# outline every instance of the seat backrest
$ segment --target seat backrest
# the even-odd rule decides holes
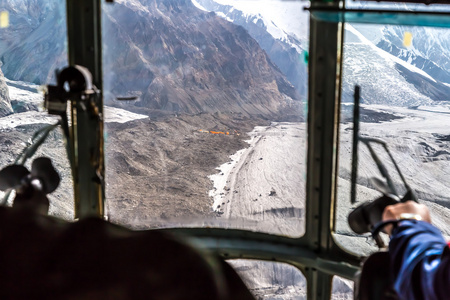
[[[355,300],[398,300],[398,297],[392,287],[392,281],[390,277],[390,258],[388,252],[376,252],[367,258],[367,259],[364,263],[359,279],[359,283],[355,292]]]

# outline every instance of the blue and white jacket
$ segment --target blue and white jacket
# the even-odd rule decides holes
[[[400,299],[415,300],[441,300],[450,299],[450,250],[439,229],[426,222],[411,220],[404,220],[399,222],[397,227],[393,230],[389,247],[390,260],[394,287]]]

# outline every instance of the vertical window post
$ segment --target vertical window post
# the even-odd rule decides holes
[[[90,216],[104,217],[104,192],[105,188],[104,173],[103,107],[102,86],[101,7],[101,0],[67,0],[68,55],[69,59],[69,65],[79,65],[88,69],[92,75],[92,82],[98,92],[97,96],[88,101],[80,101],[80,99],[71,99],[71,144],[73,148],[73,168],[75,204],[75,217],[80,218]]]
[[[334,220],[334,202],[335,194],[339,113],[341,82],[341,69],[343,30],[343,23],[319,21],[311,15],[310,24],[310,42],[309,79],[308,143],[307,176],[306,229],[305,238],[309,247],[322,256],[329,256],[333,251],[333,242],[331,234]],[[308,282],[308,300],[330,299],[331,293],[331,282],[332,276],[318,270],[309,270],[306,274]],[[338,1],[332,2],[311,1],[311,9],[318,6],[327,6],[337,8],[342,4]]]

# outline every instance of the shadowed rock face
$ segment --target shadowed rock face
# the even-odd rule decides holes
[[[10,102],[9,94],[8,90],[3,73],[0,68],[0,117],[3,117],[12,113],[13,111]],[[0,62],[0,66],[1,68],[1,64]]]
[[[0,9],[10,12],[10,26],[2,31],[0,37],[0,59],[3,64],[2,68],[6,77],[10,79],[41,84],[49,83],[54,77],[55,70],[67,65],[65,8],[64,1],[50,0],[19,0],[15,1],[8,1],[0,5]]]

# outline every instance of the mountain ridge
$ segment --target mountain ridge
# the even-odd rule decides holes
[[[303,98],[306,99],[307,89],[307,65],[304,60],[299,59],[308,48],[308,43],[285,31],[272,22],[271,24],[267,24],[269,20],[264,20],[264,16],[248,14],[240,10],[235,8],[231,5],[226,5],[218,3],[212,0],[193,0],[199,5],[208,11],[213,11],[223,18],[246,29],[249,33],[260,45],[262,49],[264,49],[271,59],[280,69],[294,86]],[[277,38],[274,32],[278,32],[280,36]]]
[[[206,13],[198,9],[189,1],[151,1],[141,2],[151,9],[144,20],[140,15],[147,12],[143,9],[131,10],[120,1],[115,5],[121,5],[119,9],[106,8],[104,12],[106,29],[105,36],[113,36],[112,40],[106,40],[105,71],[105,83],[111,86],[111,94],[121,94],[135,88],[141,93],[140,98],[134,105],[138,107],[192,113],[221,111],[226,112],[270,116],[272,111],[278,111],[299,98],[295,90],[255,41],[242,28],[216,17],[214,13]],[[129,41],[130,46],[122,44],[120,48],[116,48],[120,40]],[[126,56],[107,56],[111,53],[127,53]],[[130,64],[138,65],[138,69],[130,68]],[[112,26],[115,21],[124,27]],[[137,32],[137,36],[132,36],[129,32]],[[147,78],[146,82],[138,81],[142,78]],[[127,25],[124,20],[131,20]],[[111,102],[111,97],[106,100]]]
[[[279,116],[281,111],[302,109],[297,103],[300,96],[285,76],[249,34],[240,27],[220,19],[213,13],[206,13],[198,9],[188,0],[144,0],[140,1],[118,0],[113,5],[107,4],[103,8],[104,88],[105,103],[120,107],[129,107],[133,110],[142,110],[150,114],[154,111],[173,113],[229,112],[272,118]],[[15,7],[7,7],[11,12],[11,25],[3,37],[5,47],[1,48],[0,58],[4,63],[3,70],[8,78],[40,84],[50,83],[55,70],[66,64],[64,47],[66,31],[62,16],[63,6],[53,2],[45,4],[43,0],[24,0]],[[115,101],[118,96],[136,96],[136,101],[126,103]],[[40,5],[44,6],[27,19],[27,15],[33,7]],[[13,33],[18,27],[21,40],[13,41]]]
[[[11,105],[11,101],[9,95],[8,87],[3,73],[1,69],[2,65],[1,61],[0,64],[0,117],[4,117],[14,112],[13,111]]]

